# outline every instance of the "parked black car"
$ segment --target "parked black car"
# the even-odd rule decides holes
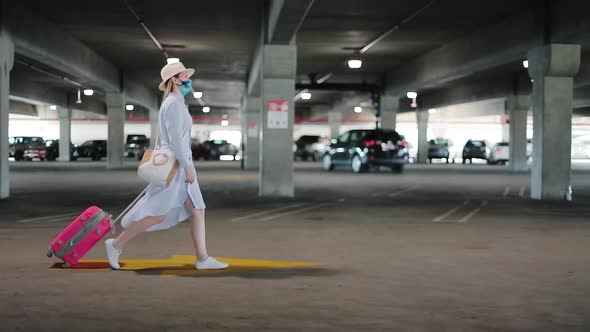
[[[24,153],[31,145],[36,146],[44,144],[44,140],[42,137],[20,136],[14,137],[9,137],[9,157],[14,157],[15,161],[20,161],[24,159]]]
[[[391,130],[386,130],[377,129],[373,130],[355,130],[349,131],[332,140],[325,153],[322,159],[323,167],[326,171],[331,171],[337,166],[345,166],[350,167],[354,173],[358,173],[366,171],[373,166],[389,166],[394,172],[399,173],[403,172],[404,165],[408,163],[409,157],[407,143],[404,138],[395,131]]]
[[[237,160],[235,156],[238,156],[239,149],[234,145],[230,143],[225,140],[211,140],[192,146],[193,158],[194,159],[218,160],[232,157],[232,160]]]
[[[449,149],[449,141],[446,139],[434,139],[429,141],[428,156],[428,160],[430,163],[434,159],[445,159],[448,164],[451,160]]]
[[[125,156],[135,158],[141,160],[144,154],[145,150],[149,148],[150,144],[150,140],[144,135],[127,135],[127,138],[125,146]]]
[[[92,160],[99,160],[107,155],[107,140],[91,140],[85,142],[79,146],[79,151],[80,157],[92,158]]]
[[[485,140],[468,140],[463,149],[462,156],[462,162],[464,165],[468,159],[471,164],[473,159],[481,159],[485,160],[489,162],[489,153],[490,151]]]
[[[46,155],[46,159],[49,161],[55,161],[59,156],[59,142],[58,138],[53,140],[49,140],[45,141]],[[79,153],[78,148],[75,144],[70,144],[70,160],[75,161],[79,157]]]
[[[316,157],[313,150],[313,144],[320,140],[320,136],[310,135],[303,135],[296,140],[293,146],[294,160],[298,160],[299,159],[303,160],[307,160],[311,159],[315,161]]]

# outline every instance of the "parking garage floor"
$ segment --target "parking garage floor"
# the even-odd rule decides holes
[[[574,202],[544,202],[529,200],[529,174],[511,174],[505,167],[482,165],[410,165],[402,175],[384,171],[356,175],[342,169],[326,174],[317,163],[296,163],[296,199],[261,199],[257,197],[257,172],[240,170],[238,163],[209,162],[197,164],[198,178],[207,203],[208,243],[210,254],[237,262],[227,271],[212,273],[193,270],[188,222],[168,231],[144,234],[129,244],[122,256],[130,268],[118,272],[105,268],[102,244],[90,252],[84,269],[61,269],[45,256],[50,239],[74,217],[89,205],[98,205],[112,213],[120,212],[144,186],[135,174],[136,163],[130,162],[124,170],[106,170],[104,162],[11,164],[12,198],[0,202],[0,318],[2,331],[178,331],[211,330],[304,331],[312,330],[355,331],[368,330],[415,331],[590,331],[590,166],[577,165],[573,174]]]

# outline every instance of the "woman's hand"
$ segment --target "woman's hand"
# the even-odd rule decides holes
[[[186,178],[186,183],[191,183],[191,184],[195,181],[196,177],[194,173],[194,171],[193,167],[189,167],[191,166],[185,168]]]

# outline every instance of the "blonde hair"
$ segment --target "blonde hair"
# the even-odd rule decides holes
[[[169,94],[171,91],[172,93],[173,85],[172,78],[171,78],[166,82],[162,101],[164,101]]]

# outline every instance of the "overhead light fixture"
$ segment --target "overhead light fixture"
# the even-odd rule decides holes
[[[302,94],[301,92],[301,97],[303,100],[307,100],[311,99],[312,96],[310,92],[303,92]]]
[[[94,93],[95,92],[91,89],[84,89],[84,95],[88,96],[92,96]]]
[[[434,108],[428,110],[429,114],[433,114],[437,112],[438,111]]]
[[[203,92],[197,91],[196,90],[193,94],[194,98],[198,99],[201,98],[202,98],[203,94]]]
[[[362,107],[358,106],[354,107],[354,112],[357,113],[361,113],[363,111]]]
[[[55,105],[50,105],[49,108],[51,111],[55,111],[57,108],[57,106]]]
[[[135,106],[131,104],[127,104],[126,106],[126,110],[129,111],[133,111],[134,107]]]
[[[411,92],[407,92],[407,98],[412,99],[411,107],[414,108],[418,107],[417,106],[416,97],[417,99],[417,92],[409,91]]]
[[[229,122],[228,120],[222,120],[221,123],[222,126],[228,126]]]
[[[180,62],[179,58],[167,58],[167,64],[171,64]]]
[[[348,64],[349,68],[354,69],[356,69],[361,68],[362,64],[362,60],[360,58],[360,52],[357,51],[353,53],[352,57],[348,62]]]
[[[80,88],[78,88],[77,93],[77,100],[75,102],[76,104],[80,104],[82,103],[81,96],[81,92]]]
[[[210,112],[210,107],[206,106],[204,107],[202,108],[204,109],[202,109],[204,113],[206,113]]]
[[[523,67],[526,68],[530,67],[529,66],[529,64],[528,60],[525,60],[521,63],[523,63]]]

